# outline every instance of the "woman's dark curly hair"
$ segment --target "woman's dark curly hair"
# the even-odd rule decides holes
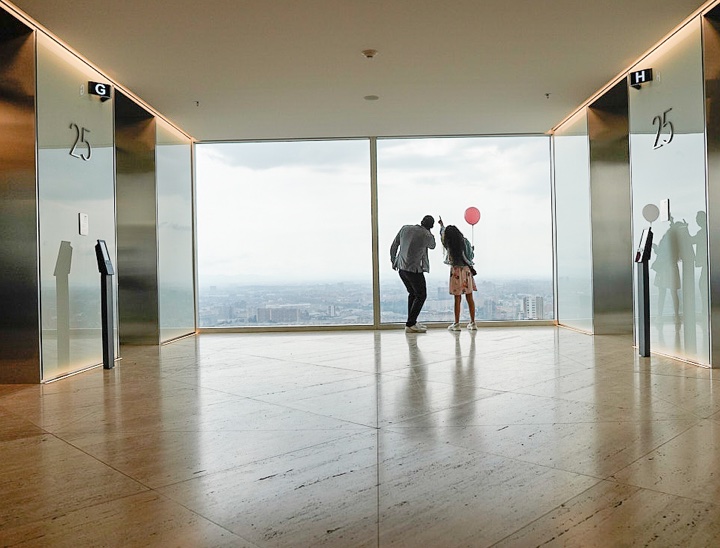
[[[454,264],[463,264],[463,254],[465,251],[465,240],[463,235],[457,227],[453,225],[449,225],[445,228],[442,243],[447,251],[450,262]]]

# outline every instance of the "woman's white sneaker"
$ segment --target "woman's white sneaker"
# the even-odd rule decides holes
[[[477,329],[475,322],[471,322],[467,325],[467,329],[471,331],[476,331]]]
[[[459,323],[454,323],[449,326],[448,325],[448,330],[451,331],[461,331],[461,328]]]

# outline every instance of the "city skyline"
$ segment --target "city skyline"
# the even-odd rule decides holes
[[[231,284],[203,286],[199,296],[199,315],[201,327],[232,327],[274,325],[370,325],[374,324],[372,284],[340,282],[272,286]],[[498,282],[479,280],[476,294],[476,313],[479,321],[509,321],[553,318],[552,280],[505,280]],[[380,302],[381,308],[380,323],[397,323],[405,321],[407,312],[407,294],[404,286],[399,280],[381,288]],[[428,284],[428,297],[420,317],[425,321],[432,322],[452,322],[453,299],[444,284]],[[538,318],[528,318],[525,303],[529,299],[541,308]],[[468,312],[463,309],[463,318]]]

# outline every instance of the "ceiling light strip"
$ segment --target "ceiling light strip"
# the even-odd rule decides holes
[[[197,141],[194,137],[189,134],[131,91],[108,76],[102,70],[73,48],[56,36],[45,27],[33,19],[27,14],[12,4],[4,0],[0,0],[0,6],[27,25],[35,30],[44,34],[54,41],[69,53],[91,68],[99,73],[113,85],[117,89],[137,103],[148,111],[154,116],[164,121],[193,142]]]

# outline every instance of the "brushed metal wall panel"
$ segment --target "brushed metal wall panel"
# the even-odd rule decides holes
[[[633,317],[632,224],[629,152],[629,130],[627,84],[622,80],[591,105],[588,111],[588,131],[590,146],[590,179],[593,268],[593,292],[594,334],[628,334],[633,332]]]
[[[4,11],[0,10],[0,300],[2,307],[0,318],[0,383],[37,383],[41,380],[38,262],[38,240],[37,223],[35,93],[35,45],[34,32]]]
[[[703,39],[706,103],[707,147],[708,191],[707,218],[708,250],[709,290],[710,348],[710,363],[713,368],[720,368],[720,7],[716,7],[703,20]]]
[[[155,155],[156,125],[155,118],[120,92],[116,92],[115,103],[116,185],[118,260],[118,303],[120,344],[149,345],[158,344],[160,339],[159,325],[158,276],[156,161]]]

